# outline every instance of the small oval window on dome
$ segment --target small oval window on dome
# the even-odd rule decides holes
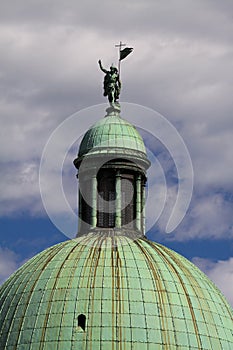
[[[78,327],[84,331],[85,331],[86,323],[86,316],[84,314],[80,314],[79,316],[78,314]]]

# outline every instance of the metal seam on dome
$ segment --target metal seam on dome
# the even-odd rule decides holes
[[[88,143],[88,149],[91,149],[93,146],[92,139],[96,139],[97,131],[98,133],[98,129],[99,128],[95,127],[93,128],[92,128],[89,136]]]
[[[5,322],[6,324],[7,317],[10,311],[10,305],[9,307],[6,314],[5,315],[5,319],[4,317],[3,324],[1,326],[1,334],[4,335],[4,331],[3,333]],[[7,343],[9,338],[9,333],[13,326],[13,322],[12,321],[13,317],[13,313],[12,312],[11,319],[11,325],[7,332],[6,336],[5,343]],[[16,293],[22,286],[23,285],[19,283],[15,291],[13,298],[13,300],[15,299],[17,294]],[[18,306],[18,300],[15,305],[14,313]],[[3,306],[1,310],[2,311],[5,305],[5,301],[7,297],[6,297],[3,303]],[[25,275],[22,281],[22,282],[26,279],[27,275]],[[21,298],[19,294],[19,296],[19,301]],[[11,302],[12,304],[12,299]],[[14,286],[14,283],[13,284]],[[12,290],[11,291],[12,293]]]
[[[74,247],[73,245],[71,249],[68,253],[65,259],[63,259],[61,264],[56,275],[56,276],[53,288],[51,291],[50,296],[50,298],[48,302],[48,307],[47,312],[45,316],[44,323],[44,325],[40,342],[40,345],[39,350],[42,350],[43,348],[43,343],[45,338],[45,334],[47,330],[46,326],[48,321],[49,316],[51,309],[51,305],[53,296],[55,292],[55,288],[57,284],[59,276],[66,261],[72,252],[76,249],[76,244]]]
[[[92,298],[93,290],[93,284],[96,277],[95,275],[96,273],[97,265],[99,264],[93,264],[94,260],[98,263],[100,256],[100,248],[97,244],[97,248],[94,244],[97,240],[99,245],[100,240],[98,236],[94,241],[92,246],[89,249],[89,253],[88,257],[87,262],[91,261],[90,265],[92,268],[89,273],[87,286],[89,286],[89,297],[86,301],[86,307],[88,311],[88,315],[90,322],[91,325],[93,322],[94,313],[92,309],[93,305],[93,296]],[[92,327],[88,327],[88,324],[87,327],[87,335],[85,340],[86,346],[87,347],[89,341],[91,344],[92,338]],[[87,265],[84,267],[84,271],[86,269]],[[100,245],[101,243],[102,245],[102,239],[101,241]],[[87,306],[87,302],[88,300],[88,304]]]
[[[9,294],[12,290],[12,287],[13,289],[15,283],[14,282],[14,277],[16,273],[14,273],[1,287],[1,297],[0,312],[0,316],[4,309],[6,300],[9,295]],[[16,291],[22,286],[20,285],[18,285],[16,289]]]
[[[130,342],[131,344],[133,339],[132,330],[132,320],[131,311],[131,307],[130,303],[128,303],[129,311],[129,318],[130,332],[131,340],[130,338]],[[129,282],[127,277],[126,278],[127,288],[128,300],[130,300],[130,294],[129,290],[130,290],[129,286]],[[119,239],[122,244],[123,237],[124,239],[125,242],[126,239],[128,247],[129,245],[129,243],[127,237],[124,237],[119,236]],[[124,258],[124,261],[127,261],[125,254],[124,249],[122,249],[122,254]],[[125,266],[126,276],[129,276],[129,274],[127,272],[128,268],[126,263]],[[124,242],[123,243],[124,246]]]
[[[212,299],[212,295],[209,291],[214,289],[219,298],[219,302],[221,306],[224,305],[224,310],[228,312],[230,316],[231,320],[232,318],[229,308],[229,305],[226,303],[225,298],[222,294],[211,281],[206,277],[204,273],[199,270],[195,265],[192,265],[193,268],[197,273],[202,275],[201,282],[203,278],[204,282],[205,280],[205,284],[203,284],[203,286],[200,284],[200,288],[203,295],[203,287],[208,284],[209,289],[205,289],[206,294],[208,291],[208,294],[211,299],[211,300],[205,298],[207,297],[202,298],[202,300],[206,301],[208,306],[211,311],[211,317],[213,321],[212,325],[216,326],[215,318],[214,320],[212,313],[213,311],[210,306],[209,303],[211,301],[215,307],[219,304],[217,303],[216,305],[216,300]],[[219,309],[216,308],[216,313],[219,315],[222,327],[225,329],[226,328],[225,324],[223,324],[221,315],[219,313]],[[178,261],[179,257],[179,255],[178,254],[174,252],[174,261]],[[199,301],[199,297],[194,288],[194,292],[198,301]],[[205,315],[203,315],[203,319],[205,320],[207,325],[210,324],[205,319]],[[169,250],[165,247],[164,246],[164,250],[169,252]],[[188,271],[184,263],[184,269],[186,269],[186,273]],[[202,313],[202,309],[201,304],[199,309]],[[215,326],[215,332],[218,333],[217,329]],[[184,257],[180,256],[180,259],[185,259]],[[220,338],[220,333],[219,335],[219,340]],[[201,279],[197,280],[200,281],[200,280]],[[177,260],[176,258],[177,255]],[[187,273],[185,274],[188,275]]]
[[[180,264],[182,264],[182,270],[184,270],[186,271],[185,275],[188,280],[190,276],[190,285],[193,286],[194,286],[194,281],[195,281],[192,274],[189,273],[189,271],[183,262],[179,260],[179,264],[178,265],[178,260],[174,254],[172,261],[173,260],[175,261],[177,266],[179,267]],[[199,281],[200,293],[202,294],[202,298],[201,299],[205,300],[209,308],[208,300],[204,294],[203,292],[203,288],[206,288],[206,282],[208,282],[209,281],[205,279],[205,284],[201,285],[202,283],[202,277]],[[206,324],[208,324],[207,319],[206,321],[205,315],[202,310],[204,310],[204,308],[200,303],[200,295],[196,293],[196,291],[194,287],[193,290],[196,296],[200,306],[199,311],[200,309],[203,315],[203,319],[204,319]],[[214,324],[215,324],[213,316],[211,314],[211,316],[213,323]],[[215,328],[216,333],[218,333],[216,326]],[[168,252],[165,247],[165,249],[164,249],[166,253]],[[160,247],[156,247],[160,250],[158,251],[161,251]],[[168,255],[168,259],[170,259],[169,253]],[[201,274],[200,271],[196,271],[200,274]],[[211,287],[213,287],[212,285]]]
[[[218,295],[221,299],[223,301],[224,305],[226,304],[226,300],[224,296],[221,292],[211,280],[207,279],[206,282],[210,288],[211,289],[213,289],[213,286],[215,290]],[[231,319],[233,320],[233,318],[232,314],[229,309],[228,307],[227,310],[227,311]],[[197,270],[200,274],[200,270],[199,272],[198,269],[194,264],[194,268],[197,269]],[[222,322],[222,319],[221,320]]]
[[[29,296],[27,297],[27,301],[25,304],[25,309],[23,314],[25,315],[27,310],[30,303],[30,300],[32,296],[34,289],[37,284],[39,280],[38,277],[42,274],[43,270],[46,266],[54,257],[60,249],[62,249],[61,245],[58,246],[54,253],[52,249],[51,248],[51,253],[53,253],[53,255],[48,257],[48,258],[44,264],[42,269],[39,273],[37,279],[35,279],[35,280],[31,288],[30,287]],[[20,324],[16,341],[16,345],[14,346],[17,346],[19,340],[24,320],[22,317]],[[26,286],[31,282],[30,278],[27,282]],[[41,253],[41,261],[43,258],[43,253]],[[21,300],[23,293],[22,294],[19,300]],[[19,302],[18,301],[17,308],[19,304]],[[13,327],[13,322],[12,325]],[[67,243],[68,245],[68,242]]]
[[[22,288],[22,283],[19,283],[15,292],[19,290],[21,287],[21,289],[26,287],[29,283],[28,279],[27,279],[28,275],[27,277],[28,274],[25,274],[23,281],[26,280],[28,280],[27,281],[25,285]],[[18,309],[19,303],[23,296],[23,291],[22,289],[22,293],[20,293],[18,301],[17,300],[15,308],[14,312]],[[3,329],[6,319],[7,321],[7,316],[11,310],[9,308],[6,313],[2,328]],[[8,341],[9,337],[9,333],[12,327],[13,327],[13,323],[12,321],[10,328],[8,330],[8,336],[6,338],[6,344]],[[15,293],[14,292],[13,300],[15,299],[17,294]],[[42,258],[40,256],[38,260],[40,261],[40,258],[42,261]],[[12,312],[12,316],[13,318],[13,314]],[[19,329],[19,333],[20,335],[20,331]],[[51,249],[52,248],[48,249],[51,250]],[[26,308],[27,310],[27,305]],[[20,270],[22,270],[21,268]],[[31,263],[30,264],[31,266]]]
[[[105,129],[107,129],[106,132],[107,130],[107,135],[109,135],[108,124],[105,122],[101,130],[101,134],[100,134],[98,139],[97,137],[97,146],[104,138],[105,133],[106,135]],[[109,136],[107,140],[108,141],[107,143],[107,147],[109,147]],[[105,139],[104,142],[105,144]],[[96,143],[95,144],[96,146]]]
[[[197,325],[196,321],[196,317],[194,311],[189,294],[187,290],[186,286],[177,269],[174,265],[170,260],[175,261],[174,256],[172,258],[168,257],[160,250],[158,246],[156,246],[151,242],[148,243],[155,248],[158,253],[162,256],[165,262],[169,264],[169,265],[173,270],[178,278],[185,292],[186,297],[189,303],[191,314],[195,317],[193,317],[195,327],[197,331],[196,334],[199,334]],[[181,262],[180,261],[176,261],[177,266],[179,266]],[[182,265],[182,267],[187,270],[189,275],[189,270],[186,269],[184,265]],[[193,288],[195,295],[195,289]],[[196,294],[197,298],[198,300],[198,296]],[[201,346],[201,344],[198,345]],[[200,349],[202,349],[201,347]],[[201,343],[201,340],[200,341]]]
[[[161,333],[162,337],[163,345],[169,344],[169,336],[165,330],[169,328],[163,322],[167,322],[166,311],[164,306],[165,304],[163,298],[163,296],[161,292],[163,288],[162,289],[161,283],[162,279],[158,278],[158,274],[152,262],[151,257],[144,246],[140,244],[139,240],[134,241],[134,242],[138,247],[141,251],[145,257],[148,264],[148,267],[150,272],[153,277],[152,279],[155,284],[155,291],[158,291],[159,304],[160,306],[159,308],[161,312],[162,317],[160,317],[162,322],[161,327]],[[174,336],[176,337],[176,335],[174,332]]]
[[[92,127],[88,140],[88,150],[92,149],[93,146],[92,139],[95,139],[96,137],[96,136],[98,129],[97,127],[93,128]]]
[[[144,313],[145,321],[146,328],[146,332],[147,342],[149,342],[149,337],[147,325],[147,320],[146,316],[145,305],[144,298],[142,290],[143,289],[142,282],[140,274],[138,267],[138,264],[136,263],[136,267],[138,274],[140,283],[141,291],[142,300]],[[131,251],[133,258],[134,256],[135,262],[137,261],[136,260],[134,252],[130,244],[129,247]]]
[[[147,243],[151,246],[160,254],[173,270],[176,274],[179,279],[185,293],[187,300],[189,304],[192,318],[193,322],[196,332],[196,336],[198,344],[199,349],[202,350],[202,344],[199,333],[198,326],[196,319],[196,318],[192,304],[189,294],[187,291],[187,289],[181,277],[176,268],[164,254],[160,251],[156,245],[151,242],[148,241]]]
[[[4,307],[4,303],[6,298],[7,298],[8,294],[8,290],[12,288],[15,283],[14,282],[14,278],[16,274],[20,273],[20,271],[23,271],[24,267],[25,266],[21,266],[17,271],[13,273],[10,277],[1,287],[1,297],[3,297],[4,299],[3,301],[2,298],[1,298],[2,302],[0,306],[0,313],[1,315],[2,307]],[[37,256],[35,256],[29,260],[28,263],[28,264],[33,265],[36,260]],[[15,290],[18,290],[21,285],[18,285],[17,289]],[[4,296],[5,293],[7,293],[5,297]],[[47,249],[50,250],[51,248]]]
[[[188,329],[187,320],[185,319],[185,315],[184,313],[185,309],[183,305],[182,304],[182,302],[179,291],[178,290],[176,285],[176,293],[179,297],[179,300],[182,306],[181,306],[182,313],[184,321],[186,325],[186,330],[188,330],[188,338],[190,341],[190,333]],[[170,293],[167,293],[168,301],[169,299],[169,305],[171,301],[170,298]],[[167,269],[170,275],[170,276],[174,278],[174,277],[170,270],[168,269]],[[153,249],[152,253],[150,253],[153,258],[155,257],[153,255],[154,249],[157,253],[157,250],[153,248]],[[180,284],[180,282],[179,275],[175,274],[176,277]],[[157,254],[161,257],[159,258],[164,261],[163,255],[159,254]],[[193,344],[192,343],[191,345],[189,341],[190,350],[192,346],[193,348]],[[175,316],[172,312],[172,318],[175,317],[176,319],[176,314]],[[155,247],[159,246],[157,245],[159,244],[155,245],[153,246]],[[174,329],[176,328],[175,325],[174,325]],[[174,324],[174,320],[173,323]]]
[[[169,307],[171,316],[171,320],[174,331],[176,328],[174,321],[174,320],[175,314],[174,316],[173,309],[169,306],[172,305],[171,298],[171,297],[170,293],[166,293],[166,295],[168,302]],[[156,259],[155,261],[155,256],[153,254],[153,259],[152,264],[154,267],[154,264],[158,264],[159,265],[159,263]],[[160,277],[161,281],[162,280],[162,271],[163,273],[165,272],[160,270],[160,269],[158,265],[158,270]],[[169,273],[170,277],[173,278],[175,277],[171,274],[171,273],[169,269],[167,267],[167,273]],[[176,333],[174,333],[174,338],[176,345],[178,342],[178,340],[176,336]],[[164,290],[167,291],[166,284],[164,280]],[[176,291],[178,295],[179,295],[179,294],[178,290],[176,285],[175,284]],[[156,258],[159,258],[160,262],[162,260],[160,256],[158,255]],[[179,298],[180,303],[182,302],[181,297],[180,299],[180,295]],[[182,312],[183,314],[183,309],[181,306]],[[167,329],[169,329],[168,324],[167,325]],[[147,252],[152,256],[149,251]],[[148,249],[147,247],[146,249]],[[161,273],[159,272],[161,271]]]
[[[85,265],[83,267],[84,275],[87,276],[88,274],[88,280],[86,288],[89,289],[89,295],[85,300],[84,305],[84,309],[88,310],[87,311],[89,322],[91,325],[93,322],[93,316],[94,318],[93,312],[94,311],[89,308],[93,307],[93,299],[92,294],[94,293],[93,291],[93,287],[92,282],[93,284],[93,277],[92,271],[97,267],[93,265],[93,261],[95,257],[97,248],[96,249],[94,242],[98,241],[98,237],[92,244],[92,245],[87,251],[87,257]],[[88,342],[92,343],[92,327],[88,327],[88,324],[87,326],[86,333],[86,337],[84,341],[86,345],[86,347],[88,346]],[[89,262],[90,264],[90,268],[87,272],[87,268]],[[96,262],[99,258],[99,255],[98,256],[96,260]],[[81,280],[81,286],[83,285]],[[98,251],[96,253],[99,254]]]
[[[39,311],[42,307],[44,303],[44,299],[46,294],[48,283],[50,282],[51,278],[50,279],[51,275],[47,280],[44,286],[44,291],[43,295],[40,300],[39,303],[38,308],[38,312],[35,319],[35,326],[39,321],[40,317],[40,313]],[[34,333],[34,331],[33,331],[31,336],[31,340],[32,341]],[[58,257],[57,256],[57,255],[60,252],[56,253],[55,257]],[[58,335],[58,339],[59,339],[60,333],[59,331]],[[63,244],[62,247],[62,251],[64,247],[64,246]],[[34,349],[30,347],[31,350],[32,350]],[[61,318],[61,322],[62,322],[62,316]],[[33,343],[31,342],[31,346]],[[61,328],[61,323],[60,325]]]
[[[73,263],[72,265],[70,274],[67,286],[69,286],[68,287],[65,292],[64,299],[64,303],[63,307],[61,320],[59,333],[58,338],[58,342],[61,337],[62,326],[64,319],[65,310],[67,307],[67,303],[66,298],[70,289],[71,283],[73,280],[77,269],[77,265]],[[78,255],[76,256],[76,260],[79,260],[82,255],[84,251],[85,246],[80,245],[80,244],[78,241],[75,246],[75,250],[77,247],[78,246],[80,246],[78,251]],[[73,313],[75,319],[75,309]],[[72,253],[71,251],[71,253],[70,256]]]
[[[48,286],[51,280],[53,275],[53,271],[51,271],[51,272],[47,277],[45,274],[45,278],[41,279],[40,277],[40,283],[41,281],[41,280],[46,279],[46,282],[44,286],[44,292],[39,302],[38,309],[38,311],[36,315],[35,324],[40,324],[40,320],[44,322],[44,318],[46,315],[47,314],[43,314],[43,307],[45,303],[46,297],[46,292],[50,291],[49,290],[49,286]],[[59,252],[55,255],[54,262],[51,261],[51,263],[56,264],[56,266],[59,261],[58,257]],[[62,244],[61,254],[66,245]],[[32,332],[31,341],[33,338],[35,329],[34,327],[34,331]],[[34,345],[31,343],[32,348],[30,347],[31,350],[33,350]],[[50,314],[49,317],[53,316],[53,314]],[[47,323],[46,325],[48,328],[49,323]],[[43,272],[42,275],[40,276],[43,276]],[[48,271],[50,270],[49,268]],[[59,332],[58,335],[59,337]],[[40,341],[41,343],[41,338]]]
[[[169,265],[173,271],[175,271],[179,281],[184,291],[189,307],[192,316],[193,314],[194,316],[193,308],[191,304],[191,300],[188,296],[188,299],[187,297],[189,294],[188,290],[186,288],[185,281],[184,283],[177,269],[174,269],[172,264],[170,263]],[[196,314],[195,317],[195,322],[193,322],[195,333],[197,339],[197,331],[195,327],[196,323]],[[188,331],[188,338],[190,338],[190,334]],[[159,254],[163,257],[165,256],[163,254]],[[200,346],[199,342],[198,344],[198,348]],[[167,262],[166,259],[163,259],[163,260]],[[187,325],[187,321],[185,320],[186,325]],[[193,316],[192,319],[194,320]],[[192,346],[191,343],[190,346]],[[202,344],[202,341],[201,342]],[[202,347],[201,348],[202,350]]]
[[[84,285],[85,280],[81,278],[81,282],[79,286],[79,289],[83,288],[87,288],[86,289],[88,293],[88,285],[89,287],[89,297],[87,297],[84,300],[83,310],[85,309],[87,313],[89,322],[91,324],[90,318],[91,316],[90,309],[89,311],[90,306],[90,302],[91,298],[90,297],[90,293],[92,292],[92,288],[90,285],[91,272],[89,270],[87,274],[87,268],[90,261],[93,261],[91,260],[91,256],[93,253],[92,246],[91,247],[87,247],[86,255],[87,255],[85,262],[82,269],[83,273],[83,276],[87,276],[88,282],[87,280],[87,284]],[[89,340],[90,342],[89,336],[91,329],[92,328],[88,327],[88,323],[87,322],[86,334],[85,341],[84,339],[85,345]],[[94,245],[94,243],[97,239],[91,244]],[[89,265],[92,266],[92,264]]]
[[[122,335],[120,331],[120,335],[118,332],[121,327],[118,327],[119,322],[121,325],[121,312],[122,314],[121,305],[120,284],[120,279],[119,266],[121,265],[121,261],[119,256],[118,245],[116,242],[115,237],[111,237],[112,242],[113,242],[111,250],[111,262],[113,275],[112,278],[112,287],[113,295],[115,290],[115,307],[116,311],[115,312],[116,318],[115,322],[116,338],[118,342],[119,340],[120,349],[121,347]],[[113,305],[112,313],[114,316],[114,299],[113,297],[113,301],[112,305]]]
[[[115,132],[114,137],[114,142],[117,143],[117,134]]]
[[[101,321],[101,325],[103,325],[103,321],[104,305],[104,294],[103,292],[104,288],[105,272],[106,257],[107,241],[106,239],[104,242],[105,243],[104,252],[103,270],[103,276],[101,290],[101,319],[100,317]],[[103,327],[101,327],[100,330],[100,339],[103,339]]]
[[[196,293],[196,291],[194,287],[193,288],[193,290],[199,303],[199,310],[202,314],[202,316],[204,320],[206,325],[210,324],[209,323],[207,320],[203,311],[204,309],[203,305],[201,305],[200,300],[200,295]],[[212,322],[213,320],[212,324],[215,329],[215,333],[219,336],[215,339],[220,339],[220,335],[217,328],[212,314],[211,313]],[[200,285],[199,291],[202,295],[203,296],[201,299],[205,300],[208,305],[208,300],[206,300],[206,297],[203,292],[203,286]],[[183,268],[186,272],[185,276],[188,278],[189,274],[189,270],[186,268],[185,264],[182,264],[182,270]],[[179,266],[178,261],[174,254],[173,260],[176,262],[177,266]],[[190,278],[193,279],[192,275],[190,275]],[[166,248],[163,250],[167,251]],[[193,286],[193,283],[189,283],[192,285]],[[159,247],[158,249],[160,249]],[[180,261],[179,263],[181,263]],[[199,272],[200,274],[200,271]],[[205,281],[206,283],[206,280]]]
[[[123,135],[122,124],[121,122],[119,126],[120,135],[122,136]],[[123,136],[122,139],[122,146],[124,149],[125,146]]]
[[[80,312],[84,312],[87,313],[87,317],[86,334],[88,331],[88,320],[89,314],[87,310],[87,305],[83,306],[83,309],[78,311],[79,306],[80,298],[79,299],[80,290],[82,287],[83,277],[82,279],[83,273],[83,272],[85,269],[85,265],[89,262],[87,258],[85,256],[85,260],[86,264],[83,264],[81,269],[80,272],[79,278],[77,282],[77,285],[79,285],[77,292],[75,304],[74,311],[75,318],[77,313],[78,315]],[[83,236],[81,241],[79,242],[79,246],[81,246],[83,250],[83,253],[84,251],[86,256],[89,251],[90,246],[89,248],[88,242],[89,238],[84,236]],[[73,331],[72,334],[72,339],[74,340],[75,333]],[[85,243],[86,241],[86,245]]]

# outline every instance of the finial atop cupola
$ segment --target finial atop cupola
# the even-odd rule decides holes
[[[108,70],[103,67],[102,62],[101,60],[98,61],[100,69],[105,73],[104,82],[104,93],[103,95],[108,97],[108,100],[112,108],[119,109],[118,105],[114,106],[119,99],[121,89],[120,72],[120,65],[121,61],[125,58],[132,52],[133,48],[129,48],[127,47],[122,50],[122,46],[126,46],[120,41],[120,45],[115,45],[115,47],[119,47],[119,51],[118,68],[117,68],[113,65],[112,64],[109,70]]]
[[[121,49],[123,45],[120,41],[119,50],[119,64],[117,68],[112,65],[109,71],[103,68],[101,60],[99,60],[100,69],[106,74],[104,80],[104,96],[107,96],[110,104],[106,110],[107,115],[95,124],[87,131],[82,140],[79,149],[78,156],[74,161],[74,165],[78,169],[79,187],[79,226],[78,235],[85,235],[91,232],[104,232],[108,235],[124,235],[132,237],[142,237],[145,233],[145,200],[146,172],[150,165],[150,161],[147,157],[145,146],[141,136],[133,125],[120,117],[120,107],[119,98],[121,85],[119,76],[120,66],[120,61],[126,57],[134,49],[130,48]]]

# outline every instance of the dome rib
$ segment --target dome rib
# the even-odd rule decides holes
[[[161,257],[165,264],[170,267],[174,274],[173,275],[173,280],[175,275],[178,280],[179,280],[181,287],[182,288],[190,310],[191,318],[192,316],[193,328],[194,328],[197,341],[199,347],[201,348],[201,342],[198,330],[198,327],[193,309],[190,297],[187,290],[186,285],[178,271],[178,269],[180,262],[175,266],[174,262],[175,260],[173,256],[173,261],[170,260],[166,255],[166,254],[161,251],[158,246],[155,246],[149,242],[149,243],[157,252]],[[182,266],[182,269],[186,269],[185,266]],[[177,290],[178,294],[179,296],[179,290],[178,292]]]
[[[23,271],[23,265],[16,273],[12,275],[9,280],[10,284],[14,279],[15,274],[19,274],[19,280],[16,286],[16,290],[13,290],[11,304],[15,307],[13,311],[8,308],[7,312],[3,321],[2,328],[4,328],[6,321],[10,322],[13,327],[13,317],[17,318],[17,314],[19,305],[24,305],[23,313],[25,316],[33,292],[37,283],[38,283],[40,275],[42,274],[43,270],[47,265],[48,261],[52,258],[49,256],[45,262],[42,256],[38,255],[39,258],[43,263],[41,270],[37,271],[37,266],[34,266],[34,274],[31,278],[25,279],[29,276],[19,273]],[[24,319],[20,317],[20,321],[18,324],[18,332],[13,332],[15,340],[15,344],[18,344],[18,342]],[[25,290],[31,285],[28,297],[27,297],[25,301],[24,294],[22,291],[24,287]],[[5,335],[5,342],[9,342],[7,341],[10,340],[11,328]],[[36,259],[32,258],[27,265],[29,265],[29,272],[30,270],[30,266],[35,264]],[[59,250],[56,246],[52,251],[53,253],[52,257],[56,256],[56,255]],[[6,319],[10,311],[12,312],[10,319]],[[0,313],[2,314],[4,308],[0,307]],[[1,334],[1,340],[4,335]],[[35,275],[38,277],[34,280]],[[52,249],[50,247],[49,251]],[[16,292],[20,292],[19,294]]]
[[[169,266],[173,271],[179,280],[184,291],[191,313],[193,324],[195,329],[195,333],[197,338],[200,349],[207,347],[207,341],[210,348],[217,348],[221,349],[221,343],[219,339],[221,339],[221,334],[219,334],[217,325],[214,318],[212,313],[207,311],[210,310],[210,306],[208,303],[208,296],[203,293],[208,284],[207,292],[209,289],[214,290],[222,299],[222,296],[218,289],[210,282],[202,272],[193,265],[192,266],[193,270],[196,270],[199,276],[198,285],[196,280],[190,272],[190,271],[187,267],[187,260],[180,256],[174,252],[171,260],[170,251],[167,247],[159,247],[161,246],[152,242],[148,242],[161,256],[163,259],[165,264]],[[203,331],[203,327],[206,327],[210,334],[216,334],[215,341],[214,343],[208,340],[203,341],[200,335]],[[201,316],[203,322],[197,322],[194,305],[197,309]],[[192,305],[192,295],[196,295],[194,300],[197,302]],[[217,300],[210,298],[213,303],[211,309],[212,309]],[[228,313],[231,319],[232,315],[228,309]],[[190,285],[190,290],[186,287]],[[201,282],[204,280],[204,284]],[[208,315],[208,318],[205,316]]]

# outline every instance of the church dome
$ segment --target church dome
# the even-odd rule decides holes
[[[115,112],[110,114],[100,120],[96,123],[88,130],[84,136],[80,145],[78,156],[80,158],[88,154],[88,156],[109,154],[120,155],[122,156],[127,155],[127,156],[134,155],[141,158],[146,158],[146,151],[144,143],[142,137],[134,126],[125,120],[121,118],[119,114]]]
[[[233,349],[232,321],[232,310],[220,292],[200,270],[182,256],[167,248],[143,238],[134,239],[121,235],[111,236],[109,231],[107,236],[102,233],[89,234],[54,246],[40,253],[26,263],[3,284],[0,290],[0,349],[8,349],[93,349],[162,349],[209,350],[218,349],[229,350]]]

